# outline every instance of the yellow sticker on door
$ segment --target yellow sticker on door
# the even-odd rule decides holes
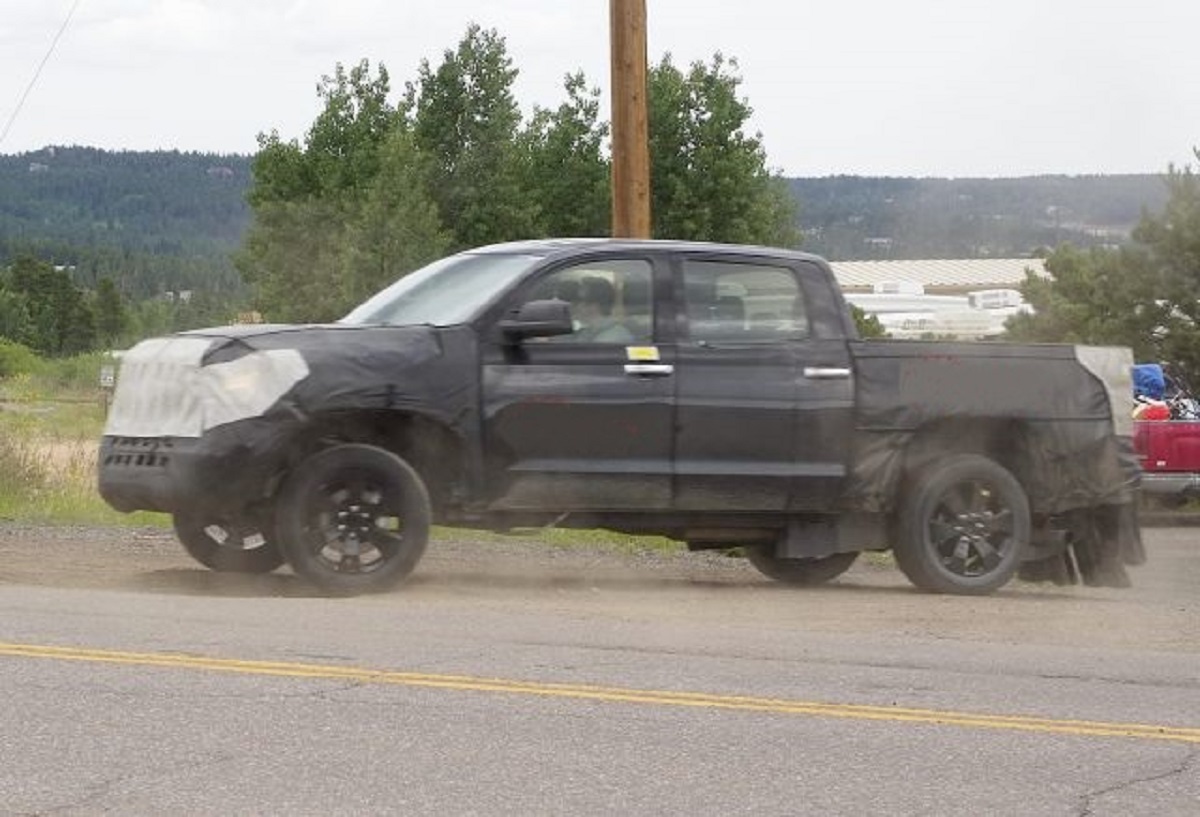
[[[659,350],[654,346],[626,346],[628,360],[634,362],[658,362],[660,359]]]

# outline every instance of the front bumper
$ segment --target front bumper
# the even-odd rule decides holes
[[[183,438],[144,438],[107,436],[102,439],[98,461],[98,489],[103,499],[115,509],[124,512],[143,510],[171,512],[181,507],[187,496],[196,489],[198,465],[195,449],[199,440]]]
[[[247,507],[268,496],[282,470],[286,449],[273,429],[264,428],[267,424],[260,419],[235,424],[210,432],[199,438],[179,437],[134,437],[109,435],[102,438],[98,460],[98,490],[103,499],[115,509],[124,512],[143,510],[173,513],[183,510],[227,510]]]

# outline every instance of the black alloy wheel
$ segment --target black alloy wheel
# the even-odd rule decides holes
[[[829,582],[846,572],[858,558],[858,552],[836,553],[824,557],[802,558],[783,558],[775,555],[775,546],[771,544],[748,547],[744,549],[748,561],[763,575],[781,583],[798,586],[815,586]]]
[[[1031,535],[1031,519],[1028,499],[1020,483],[1008,471],[989,458],[969,453],[939,459],[921,471],[902,505],[893,550],[898,565],[913,584],[924,590],[948,594],[979,595],[991,593],[1008,583],[1018,569]]]
[[[301,462],[284,483],[278,505],[278,520],[284,554],[294,571],[323,591],[337,596],[388,590],[412,572],[426,548],[431,518],[430,503],[426,489],[418,473],[400,457],[384,449],[366,444],[345,444],[320,451]]]
[[[188,554],[209,569],[219,572],[258,574],[271,572],[284,563],[284,557],[271,533],[263,528],[269,527],[245,516],[206,512],[185,512],[173,514],[173,524],[176,535]]]

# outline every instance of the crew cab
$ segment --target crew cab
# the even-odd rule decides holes
[[[834,579],[864,551],[890,551],[912,584],[929,591],[964,594],[992,593],[1020,572],[1024,577],[1117,586],[1129,584],[1126,566],[1144,559],[1134,510],[1140,471],[1132,447],[1130,352],[1116,347],[858,340],[853,318],[825,260],[784,249],[669,241],[562,239],[494,245],[460,253],[408,274],[332,325],[231,325],[145,340],[125,354],[100,451],[99,490],[110,506],[170,513],[182,545],[201,563],[218,571],[271,571],[284,563],[329,594],[389,589],[416,567],[433,524],[506,530],[551,525],[659,534],[702,548],[741,548],[757,570],[781,582],[806,586]]]

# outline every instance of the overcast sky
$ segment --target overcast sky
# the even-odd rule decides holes
[[[1200,145],[1200,4],[1192,0],[832,0],[648,0],[650,61],[670,52],[678,66],[721,52],[739,61],[743,94],[755,111],[751,127],[763,134],[771,167],[789,175],[1001,176],[1150,172],[1196,162],[1191,148]],[[0,134],[10,120],[73,6],[73,14],[0,146],[0,153],[21,153],[54,144],[137,150],[170,149],[252,154],[258,133],[275,129],[285,138],[302,138],[319,109],[314,86],[340,62],[349,66],[364,58],[387,65],[396,97],[424,58],[436,65],[473,22],[499,31],[520,74],[514,91],[523,109],[560,103],[563,75],[579,69],[604,92],[607,119],[609,2],[605,0],[0,0]]]

